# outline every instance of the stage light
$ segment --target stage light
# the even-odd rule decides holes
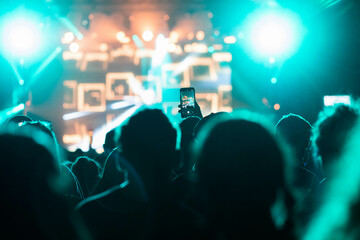
[[[3,22],[6,24],[1,28],[2,47],[5,54],[8,54],[13,57],[28,57],[32,55],[37,53],[39,49],[42,44],[42,32],[40,24],[32,20],[32,19],[15,18],[13,19],[9,19]]]
[[[143,32],[142,37],[144,41],[149,42],[153,39],[153,33],[149,30],[147,30]]]
[[[68,113],[64,115],[63,116],[63,120],[67,121],[70,120],[79,118],[90,115],[91,113],[92,112],[80,111],[82,112],[78,112]]]
[[[196,34],[196,39],[200,41],[204,40],[205,36],[205,33],[202,31],[198,31]]]
[[[77,53],[79,51],[79,47],[80,48],[78,43],[74,42],[75,43],[71,43],[69,47],[69,50],[74,53]]]
[[[271,77],[271,82],[272,84],[276,84],[277,82],[277,78],[273,77],[272,79]]]
[[[126,36],[124,32],[123,31],[119,31],[118,33],[117,31],[116,37],[119,42],[122,42],[125,38]]]
[[[224,38],[224,43],[228,44],[232,44],[236,43],[237,39],[236,41],[236,37],[232,36],[228,36]]]
[[[273,57],[286,59],[293,55],[297,50],[301,42],[304,35],[304,29],[298,16],[294,13],[284,9],[274,8],[267,10],[258,10],[248,16],[244,24],[244,30],[245,28],[244,36],[246,41],[245,48],[253,58],[259,60]]]
[[[115,110],[129,107],[135,105],[133,102],[127,101],[120,101],[118,102],[113,103],[110,105],[110,109]]]
[[[153,55],[152,62],[152,70],[161,65],[163,62],[166,56],[168,47],[169,45],[169,39],[165,38],[166,37],[162,34],[159,34],[156,39],[155,46],[155,51]]]
[[[175,31],[172,31],[169,36],[170,42],[173,43],[177,43],[179,39],[179,33]]]
[[[75,36],[72,32],[69,32],[65,33],[61,41],[62,41],[63,44],[68,44],[72,42],[75,38]]]

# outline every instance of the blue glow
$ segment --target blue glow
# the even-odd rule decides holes
[[[5,20],[5,24],[1,27],[1,36],[2,44],[1,48],[3,49],[4,53],[13,57],[28,57],[33,55],[37,53],[42,45],[43,36],[40,24],[32,19],[27,19],[18,17],[20,18],[9,19]]]
[[[270,57],[286,59],[292,56],[298,49],[303,39],[305,30],[301,23],[300,18],[294,13],[288,10],[277,8],[272,8],[264,10],[259,10],[255,11],[248,16],[244,23],[245,49],[251,57],[255,60],[261,61]]]
[[[272,84],[276,84],[277,82],[277,78],[273,77],[272,79],[271,77],[271,82]]]
[[[144,49],[144,44],[140,38],[136,35],[136,34],[132,36],[132,38],[136,46],[141,49]]]

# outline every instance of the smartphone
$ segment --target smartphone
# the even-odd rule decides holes
[[[189,88],[181,88],[180,91],[180,97],[181,113],[181,117],[185,118],[194,114],[195,106],[195,89],[191,87]]]

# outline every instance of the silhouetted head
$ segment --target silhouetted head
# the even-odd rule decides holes
[[[283,152],[279,144],[272,134],[268,124],[258,115],[251,113],[242,113],[231,116],[222,116],[206,124],[199,134],[198,163],[199,184],[205,192],[208,211],[218,224],[224,224],[223,228],[243,234],[241,231],[253,229],[275,229],[270,212],[273,205],[278,201],[279,194],[285,196],[285,164]]]
[[[357,120],[359,119],[359,111],[358,106],[354,105],[346,105],[340,104],[333,107],[328,107],[323,110],[319,115],[317,122],[315,124],[313,131],[313,141],[312,141],[314,153],[316,156],[321,158],[322,162],[325,172],[327,167],[335,160],[337,159],[342,152],[344,146],[348,139],[349,134],[355,125]]]
[[[277,142],[268,129],[259,122],[240,115],[235,117],[224,116],[204,127],[201,138],[201,152],[198,159],[198,165],[199,173],[205,184],[236,185],[252,189],[257,185],[257,190],[261,187],[265,191],[272,191],[278,187],[284,185],[284,161],[282,152]]]
[[[75,162],[71,165],[71,170],[75,175],[79,181],[85,197],[88,197],[92,192],[95,186],[100,179],[101,169],[101,167],[96,161],[85,156],[81,157],[78,157]]]
[[[114,138],[115,136],[115,129],[113,129],[107,133],[105,137],[105,142],[103,146],[105,151],[112,151],[116,146]]]
[[[130,118],[126,125],[122,126],[119,141],[119,145],[125,157],[132,159],[134,157],[144,157],[148,159],[166,158],[173,156],[174,153],[177,147],[177,132],[176,130],[162,110],[156,109],[146,109],[138,112]],[[163,165],[168,163],[159,163]]]
[[[19,131],[24,132],[38,131],[43,133],[48,136],[50,141],[49,143],[51,148],[50,150],[55,154],[56,160],[60,163],[62,160],[59,146],[54,132],[52,128],[52,123],[47,121],[25,121],[20,124]]]
[[[2,191],[5,187],[10,192],[14,191],[18,193],[25,193],[30,194],[26,197],[32,198],[34,194],[38,195],[42,191],[50,191],[51,187],[55,187],[50,184],[55,183],[55,179],[60,176],[59,167],[54,157],[49,150],[29,137],[18,135],[3,134],[5,135],[0,135],[1,161],[1,179],[0,184],[6,184],[2,187]]]
[[[229,113],[225,112],[215,112],[217,113],[212,113],[206,116],[200,120],[197,124],[194,129],[194,133],[193,134],[195,138],[197,138],[196,137],[202,128],[204,126],[212,119],[217,117],[229,115]]]
[[[0,151],[1,155],[0,160],[0,187],[1,191],[0,208],[3,220],[1,230],[6,230],[2,232],[9,232],[12,238],[17,239],[22,239],[30,237],[41,239],[50,239],[54,238],[65,239],[82,239],[77,237],[74,228],[75,219],[70,219],[70,214],[72,214],[65,201],[59,193],[59,189],[63,187],[60,181],[60,176],[59,165],[54,156],[46,145],[49,140],[45,135],[39,134],[32,132],[32,136],[25,136],[21,133],[17,135],[5,133],[0,135]]]
[[[312,126],[309,122],[302,117],[298,115],[294,114],[289,114],[284,116],[280,119],[275,127],[275,135],[281,135],[288,144],[294,149],[297,160],[299,160],[298,164],[301,166],[306,163],[306,159],[303,159],[306,157],[310,142],[310,138],[311,134]]]
[[[168,180],[171,168],[176,164],[178,164],[177,153],[179,132],[169,120],[162,110],[156,109],[145,109],[138,112],[131,117],[125,125],[121,127],[120,134],[118,141],[119,146],[123,155],[135,168],[144,179],[145,184],[155,181],[156,182]]]
[[[6,128],[17,128],[22,124],[20,123],[26,122],[30,122],[33,120],[29,117],[24,115],[16,115],[12,117],[6,122]]]

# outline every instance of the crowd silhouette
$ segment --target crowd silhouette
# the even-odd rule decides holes
[[[269,239],[359,239],[360,209],[360,171],[358,141],[360,135],[359,110],[356,104],[349,105],[337,104],[322,111],[314,125],[297,114],[286,114],[275,124],[264,115],[246,110],[213,113],[203,117],[198,104],[194,115],[176,123],[160,109],[153,107],[142,107],[122,124],[107,133],[103,153],[96,155],[82,151],[68,152],[60,146],[49,122],[35,121],[26,116],[13,116],[2,126],[0,137],[1,158],[0,179],[1,189],[2,235],[12,239],[34,238],[40,239]]]

